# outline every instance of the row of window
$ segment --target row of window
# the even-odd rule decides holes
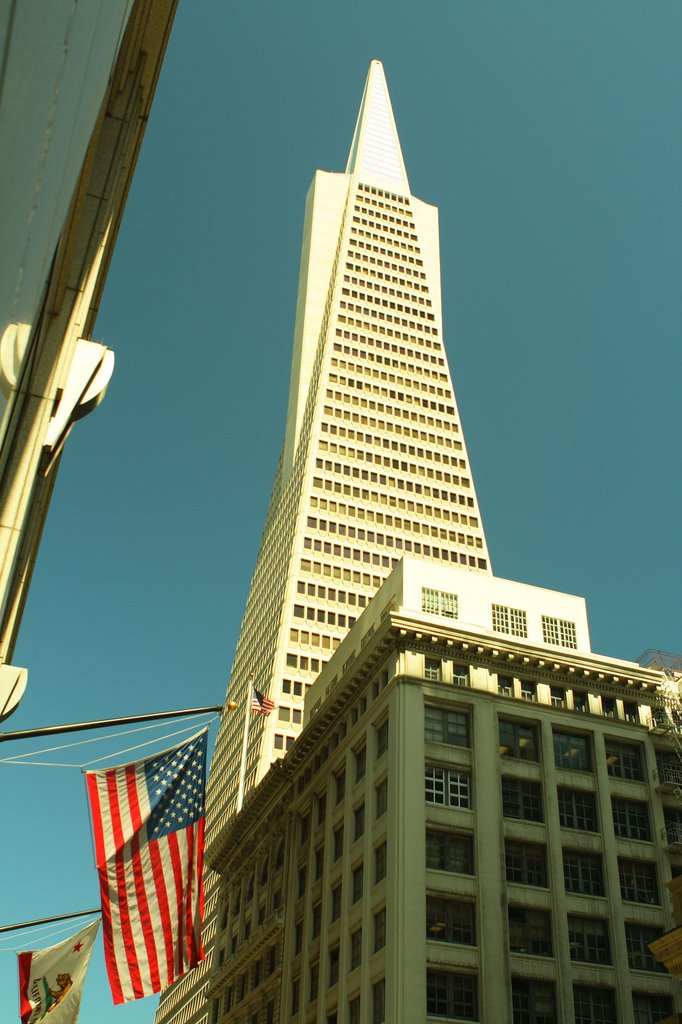
[[[476,945],[476,908],[474,902],[455,898],[426,894],[426,938],[432,941],[464,945]],[[508,909],[509,944],[512,952],[544,957],[553,957],[551,918],[549,911],[520,906],[510,905]],[[566,918],[570,957],[574,961],[605,964],[612,962],[609,934],[609,923],[606,919],[569,914]],[[630,969],[665,973],[665,969],[658,962],[647,946],[660,937],[660,929],[627,921],[624,927]]]
[[[441,448],[463,451],[462,442],[448,435],[452,433],[457,434],[459,429],[456,423],[452,423],[443,428],[443,422],[425,414],[414,414],[414,422],[419,423],[420,427],[413,426],[409,423],[403,423],[372,419],[372,426],[386,432],[388,434],[437,445]],[[328,422],[323,420],[320,428],[322,434],[327,433],[338,438],[359,439],[371,437],[363,429]],[[358,417],[354,414],[353,422],[367,428],[369,424],[367,416]],[[334,414],[336,419],[350,420],[352,416],[346,411],[341,410]],[[423,429],[427,426],[432,429],[445,429],[447,434],[436,434]]]
[[[544,814],[541,783],[502,776],[502,793],[503,815],[506,817],[538,822],[544,822]],[[652,834],[647,803],[623,798],[611,797],[614,834],[620,838],[651,841]],[[576,827],[575,822],[580,820],[583,831],[599,832],[595,794],[558,787],[559,818],[563,827]]]
[[[426,280],[426,274],[412,261],[414,265],[399,264],[370,254],[374,251],[378,252],[377,247],[367,246],[363,243],[357,243],[356,247],[361,250],[366,248],[367,252],[354,252],[350,247],[347,253],[347,257],[369,265],[365,267],[346,261],[346,269],[363,274],[373,274],[372,267],[380,267],[394,271],[398,274],[404,274],[406,278],[398,278],[399,283],[404,287],[408,286],[413,283],[408,278],[414,279],[414,287],[417,288],[419,280]]]
[[[472,975],[436,970],[427,970],[427,1014],[440,1018],[473,1021],[479,1020],[478,978]],[[512,978],[512,1024],[555,1024],[559,1020],[553,983]],[[575,984],[573,988],[573,1006],[576,1024],[617,1024],[615,991],[613,989]],[[632,992],[632,1002],[635,1024],[655,1024],[673,1013],[673,1002],[671,996],[640,992]]]
[[[425,741],[465,747],[470,747],[470,716],[465,713],[426,704],[424,715]],[[498,722],[499,736],[500,757],[540,762],[539,732],[537,725],[499,718]],[[554,763],[557,767],[584,772],[593,772],[594,763],[592,736],[552,729]],[[607,773],[612,777],[638,781],[644,781],[643,753],[641,745],[604,738]],[[441,665],[440,660],[425,658],[425,677],[432,680],[439,676]],[[464,677],[468,670],[454,666],[454,679]]]
[[[328,1011],[325,1017],[326,1024],[367,1024],[385,1024],[386,1018],[386,1006],[385,983],[383,978],[372,984],[371,995],[371,1006],[368,1017],[367,1011],[361,1016],[362,1005],[360,996],[355,996],[348,1001],[346,1015],[339,1015],[339,1010],[335,1009]],[[299,976],[292,981],[291,998],[291,1015],[298,1014],[301,1002],[301,980]],[[312,972],[310,979],[310,993],[314,987],[315,995],[310,995],[310,1002],[317,998],[317,987],[319,983],[319,974]]]
[[[358,431],[358,441],[364,441],[366,447],[358,447],[320,439],[317,450],[360,461],[380,463],[390,467],[394,456],[401,454],[415,456],[426,461],[461,469],[466,469],[466,460],[458,455],[450,455],[446,452],[416,446],[410,443],[400,442]],[[436,444],[437,439],[434,435],[432,444]],[[378,448],[379,452],[373,452],[371,448]],[[383,461],[390,458],[390,462]]]
[[[417,362],[429,367],[433,366],[444,368],[446,364],[444,358],[418,347],[399,345],[371,335],[344,332],[343,337],[356,344],[367,345],[368,350],[361,349],[339,342],[333,342],[331,350],[358,360],[381,362],[385,365],[390,365],[397,369],[417,367]],[[385,352],[411,359],[415,361],[414,363],[402,363],[386,356],[376,355],[368,349],[373,349],[377,352]],[[337,331],[336,337],[341,333]]]
[[[640,723],[639,705],[636,701],[622,700],[604,695],[592,697],[592,706],[587,691],[549,685],[549,702],[552,707],[563,708],[581,713],[601,712],[605,717]],[[507,697],[514,697],[534,703],[539,701],[538,683],[532,680],[497,674],[498,694]],[[456,619],[458,615],[458,596],[422,587],[422,611]],[[446,680],[443,659],[426,657],[424,677],[430,681],[441,682]],[[454,666],[455,685],[470,686],[469,666]]]
[[[411,522],[395,515],[323,498],[311,496],[310,503],[311,509],[318,508],[332,512],[351,518],[401,530]],[[424,519],[430,517],[447,522],[460,522],[474,529],[479,528],[479,522],[476,517],[438,506],[434,506],[420,502],[408,501],[402,503],[408,512],[415,513]]]
[[[379,546],[397,547],[397,538],[390,534],[386,534],[362,527],[357,527],[332,520],[323,519],[308,515],[307,522],[308,528],[326,533],[336,534]],[[448,541],[464,543],[467,535],[463,533],[447,529],[442,526],[430,524],[420,521],[414,521],[403,519],[396,523],[396,528],[423,536]]]

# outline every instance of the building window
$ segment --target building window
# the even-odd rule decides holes
[[[317,823],[320,824],[324,823],[326,812],[326,794],[320,795],[317,800]],[[279,851],[278,854],[279,857]]]
[[[562,827],[587,831],[598,832],[596,802],[594,793],[583,791],[560,788],[558,790],[559,817]]]
[[[542,795],[540,784],[506,777],[502,777],[502,793],[503,815],[506,817],[539,822],[543,821]]]
[[[362,804],[354,810],[354,841],[358,840],[364,833],[365,813],[364,803]]]
[[[469,1020],[478,1020],[477,999],[477,980],[474,976],[456,974],[448,972],[427,970],[427,1014],[439,1017]]]
[[[353,970],[360,965],[362,958],[362,929],[360,927],[350,935],[350,969]]]
[[[526,953],[539,956],[552,957],[552,950],[550,916],[548,912],[522,907],[508,906],[510,951],[515,952]]]
[[[604,885],[601,859],[601,855],[575,851],[563,850],[563,864],[565,887],[568,892],[590,895],[604,895]]]
[[[342,889],[341,882],[332,889],[331,912],[331,922],[335,921],[339,918],[341,911]]]
[[[438,682],[442,680],[442,664],[440,659],[426,657],[424,664],[424,678],[429,681],[434,681]]]
[[[573,690],[573,710],[582,713],[587,713],[589,710],[589,701],[588,694],[583,691],[579,691]]]
[[[612,989],[599,987],[595,988],[574,984],[573,989],[575,1024],[617,1024],[614,993]]]
[[[355,781],[358,782],[364,777],[366,769],[366,749],[363,745],[361,749],[355,752]]]
[[[387,863],[387,849],[386,842],[375,849],[375,884],[381,881],[386,875]]]
[[[571,959],[575,961],[606,964],[611,963],[607,921],[595,918],[586,918],[569,915],[568,920],[569,950]]]
[[[373,918],[374,922],[374,953],[386,945],[386,909],[384,908],[374,914]]]
[[[524,680],[520,680],[520,693],[523,700],[534,702],[537,702],[537,686],[534,681]]]
[[[305,865],[299,867],[298,874],[298,887],[297,894],[299,898],[304,895],[306,889],[307,873]]]
[[[377,751],[377,757],[379,757],[388,749],[389,731],[388,718],[376,729]]]
[[[613,698],[602,696],[602,712],[605,717],[613,718],[617,717],[617,707],[615,698]]]
[[[563,708],[567,707],[566,696],[566,692],[565,688],[552,686],[550,689],[550,702],[553,707],[558,707]]]
[[[337,806],[342,801],[345,795],[345,765],[338,774],[334,776],[335,794],[335,801]]]
[[[654,955],[649,948],[649,944],[661,937],[661,930],[654,927],[627,922],[625,922],[625,933],[629,968],[634,970],[655,971],[665,973],[665,967],[657,961]]]
[[[386,812],[387,806],[387,781],[385,778],[375,789],[375,809],[376,807],[375,817],[377,820]]]
[[[348,1002],[348,1020],[349,1024],[361,1024],[360,1009],[361,1007],[359,995]]]
[[[471,945],[475,944],[475,921],[474,904],[465,902],[458,902],[452,899],[440,898],[427,895],[426,900],[426,937],[435,941]]]
[[[338,945],[329,950],[329,988],[338,983],[339,969],[340,949]]]
[[[558,767],[574,770],[591,771],[592,763],[589,738],[585,736],[559,732],[553,732],[554,760]]]
[[[619,877],[622,900],[650,904],[658,904],[658,893],[655,867],[653,863],[619,858]]]
[[[342,856],[343,850],[343,842],[344,832],[343,825],[339,825],[333,832],[333,839],[334,861],[338,860]]]
[[[291,1015],[298,1013],[300,1002],[300,978],[297,978],[292,981],[291,998]]]
[[[510,697],[514,697],[514,681],[512,677],[506,676],[498,675],[498,694]]]
[[[627,701],[623,701],[624,717],[626,721],[634,723],[639,723],[640,720],[639,715],[639,706],[637,702]]]
[[[458,618],[458,599],[457,595],[424,587],[422,590],[422,611],[424,612],[454,619]]]
[[[543,615],[542,617],[542,630],[544,642],[550,644],[567,648],[577,649],[577,637],[576,624],[570,621]]]
[[[527,618],[526,611],[497,604],[492,604],[492,618],[493,630],[497,632],[524,638],[528,637]]]
[[[352,875],[352,902],[353,904],[362,898],[363,888],[363,864],[353,870]]]
[[[425,740],[429,742],[436,742],[450,745],[469,747],[468,730],[468,716],[462,713],[426,705],[425,710]]]
[[[633,992],[632,998],[635,1024],[655,1024],[673,1015],[673,1004],[671,996],[646,993]]]
[[[473,840],[471,836],[426,829],[426,868],[431,869],[473,875]]]
[[[512,978],[512,1024],[556,1024],[556,1017],[554,987],[550,983]]]
[[[315,962],[310,965],[309,972],[310,987],[309,988],[309,1001],[312,1002],[316,1000],[318,995],[319,979],[319,962]]]
[[[529,726],[518,722],[499,719],[499,751],[501,757],[509,757],[538,762],[537,729],[533,726]]]
[[[321,924],[321,903],[317,903],[312,909],[311,922],[311,934],[312,938],[316,938],[320,934]]]
[[[608,774],[614,777],[635,780],[643,780],[641,753],[640,745],[622,743],[606,740],[605,745],[607,768]]]
[[[315,850],[315,880],[318,880],[322,877],[324,861],[324,847],[320,847]]]
[[[526,844],[518,842],[505,841],[505,855],[506,877],[508,881],[526,885],[543,887],[547,887],[546,857],[544,846]]]
[[[470,808],[470,777],[466,772],[426,766],[425,775],[425,796],[426,802],[460,808]]]
[[[372,1019],[372,1024],[385,1024],[386,1019],[385,1004],[385,980],[382,979],[372,985],[372,1000],[373,1004]]]
[[[651,840],[651,835],[647,805],[643,802],[612,798],[612,808],[614,828],[615,833],[618,837],[639,840]]]
[[[470,683],[469,672],[469,667],[455,664],[453,666],[453,685],[460,687],[469,687]]]
[[[302,950],[303,934],[303,920],[299,919],[295,924],[294,942],[295,954],[297,954]]]

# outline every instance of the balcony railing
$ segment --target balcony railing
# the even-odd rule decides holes
[[[682,846],[682,823],[676,822],[666,821],[665,825],[662,831],[662,838],[667,846],[674,846],[678,845]]]
[[[678,764],[670,762],[659,762],[657,766],[657,772],[659,785],[670,785],[682,787],[682,763]]]

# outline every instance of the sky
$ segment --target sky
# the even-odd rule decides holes
[[[93,337],[116,350],[116,371],[102,406],[76,426],[66,446],[14,658],[29,669],[28,694],[5,730],[213,704],[222,702],[283,435],[305,195],[315,169],[344,170],[369,62],[383,60],[412,192],[440,209],[444,335],[494,571],[497,576],[586,596],[594,651],[631,660],[649,646],[680,653],[680,405],[682,309],[682,138],[680,132],[682,9],[678,2],[510,0],[393,0],[228,4],[213,0],[181,0]],[[82,775],[77,768],[2,765],[6,840],[0,849],[6,923],[95,907],[98,901]],[[156,998],[113,1009],[98,944],[84,995],[82,1020],[152,1024]],[[126,750],[149,737],[146,732],[39,756],[74,764]],[[0,952],[0,1020],[17,1016],[14,957]],[[56,745],[69,739],[11,745],[12,755]],[[171,724],[151,735],[164,738],[182,726]],[[18,946],[17,936],[0,941],[1,951]]]

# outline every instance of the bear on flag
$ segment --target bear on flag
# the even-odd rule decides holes
[[[98,918],[76,934],[51,947],[39,950],[18,953],[20,1000],[20,1013],[22,1024],[34,1024],[47,1016],[51,1024],[73,1024],[77,1021],[83,986],[94,942],[100,923]]]

